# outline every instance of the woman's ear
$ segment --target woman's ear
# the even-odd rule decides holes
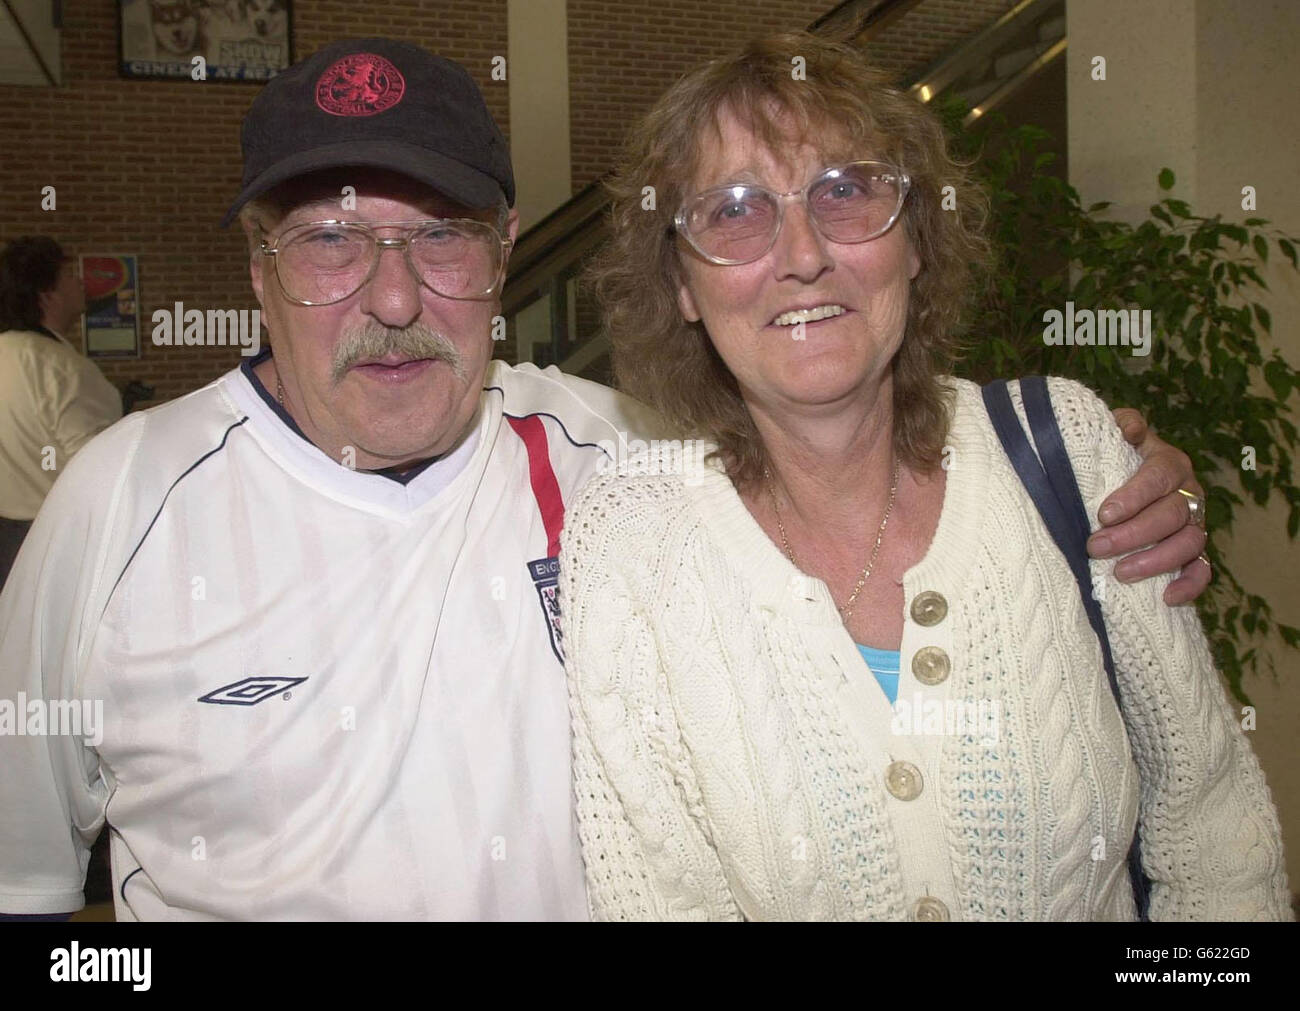
[[[685,320],[692,323],[700,321],[702,315],[697,308],[693,297],[684,279],[679,285],[678,292],[678,302],[679,308]]]

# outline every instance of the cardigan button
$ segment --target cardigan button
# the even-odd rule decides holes
[[[946,617],[948,607],[945,597],[936,591],[923,591],[914,598],[911,607],[911,618],[920,625],[929,627],[936,625]]]
[[[890,764],[886,769],[885,778],[886,787],[891,794],[898,799],[905,801],[911,801],[921,794],[923,787],[922,777],[918,768],[911,763],[904,761],[897,761]]]
[[[948,678],[951,668],[949,657],[943,649],[935,646],[927,646],[920,649],[914,654],[911,665],[912,671],[918,681],[929,686],[938,685]]]
[[[948,907],[940,900],[931,896],[925,896],[918,900],[914,907],[913,916],[914,920],[921,922],[943,922],[951,920]]]

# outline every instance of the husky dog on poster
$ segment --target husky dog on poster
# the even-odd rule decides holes
[[[290,0],[119,0],[122,74],[129,77],[186,78],[197,80],[266,80],[291,63],[290,41],[291,37]]]

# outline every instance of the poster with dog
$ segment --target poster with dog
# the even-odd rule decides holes
[[[119,0],[120,42],[120,69],[122,76],[144,78],[183,78],[199,80],[264,81],[291,64],[291,0]]]

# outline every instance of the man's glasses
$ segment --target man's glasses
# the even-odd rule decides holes
[[[861,243],[881,236],[896,222],[911,184],[909,176],[892,165],[875,161],[858,161],[826,169],[803,189],[779,194],[759,186],[735,184],[708,189],[686,200],[674,218],[676,229],[703,258],[720,265],[742,265],[762,258],[774,245],[782,227],[785,202],[791,199],[802,200],[816,229],[826,238],[837,243]]]
[[[332,221],[311,222],[292,227],[279,236],[274,246],[261,242],[261,254],[274,257],[277,277],[285,296],[300,305],[321,306],[339,302],[358,292],[374,276],[382,249],[401,249],[409,267],[422,284],[437,294],[450,299],[483,301],[494,297],[502,284],[509,243],[489,224],[469,219],[439,219],[416,222],[378,222],[366,224]],[[406,234],[399,238],[382,238],[374,229],[402,227]]]

